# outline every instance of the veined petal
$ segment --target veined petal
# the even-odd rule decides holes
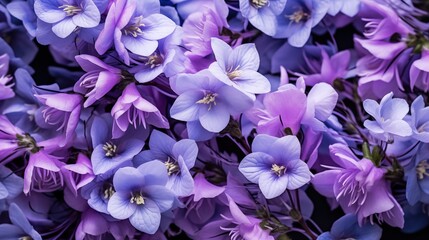
[[[254,183],[258,183],[259,179],[259,178],[262,174],[266,172],[270,172],[271,165],[275,162],[274,161],[273,157],[265,153],[261,152],[253,152],[248,155],[241,161],[238,169],[248,180]]]

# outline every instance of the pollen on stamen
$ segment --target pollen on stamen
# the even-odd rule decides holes
[[[286,171],[286,167],[284,166],[280,166],[276,164],[272,164],[271,172],[272,170],[276,175],[280,177],[280,176],[284,175]]]
[[[423,180],[424,178],[429,176],[429,173],[427,171],[429,168],[429,162],[428,164],[427,160],[423,160],[421,161],[420,161],[416,168],[416,173],[418,177],[419,180]]]
[[[210,110],[212,106],[212,105],[216,105],[216,100],[215,102],[217,95],[216,93],[206,93],[206,95],[201,99],[196,102],[196,103],[201,104],[205,104],[209,105],[208,111],[209,110]]]
[[[269,4],[269,0],[251,0],[250,3],[251,1],[251,5],[258,9],[266,6]]]
[[[142,205],[145,204],[145,200],[143,196],[140,194],[135,194],[134,196],[134,193],[130,199],[130,203],[134,203],[138,205]]]
[[[143,22],[142,24],[143,16],[138,16],[133,19],[133,23],[127,26],[123,29],[123,33],[126,35],[132,35],[130,36],[136,37],[143,34],[143,31],[140,29],[146,25]]]
[[[289,20],[295,23],[299,23],[299,22],[308,20],[310,18],[310,14],[307,13],[302,10],[297,10],[299,11],[295,11],[292,15],[287,15],[285,16],[289,18]]]
[[[108,142],[107,142],[103,145],[103,149],[105,152],[105,156],[110,157],[114,157],[116,155],[117,147],[117,146],[112,143]]]
[[[81,8],[76,6],[70,5],[64,4],[66,5],[62,5],[58,7],[61,9],[65,12],[67,16],[72,16],[77,14],[83,11],[82,10]]]

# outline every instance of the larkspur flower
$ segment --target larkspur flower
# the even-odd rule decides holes
[[[295,136],[287,136],[280,138],[273,137],[268,135],[260,134],[255,139],[252,144],[252,153],[248,155],[240,162],[239,169],[242,174],[251,182],[258,184],[264,196],[269,199],[277,197],[286,191],[286,189],[291,190],[298,189],[310,181],[312,174],[309,170],[307,164],[300,159],[301,150],[301,146],[298,140]]]
[[[116,192],[110,198],[108,204],[108,211],[114,218],[122,220],[129,219],[130,223],[137,229],[148,234],[152,234],[157,231],[161,222],[161,213],[171,209],[175,200],[175,195],[169,190],[165,186],[168,180],[167,170],[162,162],[155,160],[142,164],[137,168],[127,167],[119,169],[115,174],[113,180],[113,184]]]
[[[398,136],[403,137],[411,136],[412,130],[409,124],[405,121],[403,119],[407,114],[409,110],[409,107],[407,103],[404,99],[393,98],[393,93],[389,93],[383,97],[379,104],[375,101],[371,99],[366,99],[363,104],[365,111],[374,117],[375,121],[369,120],[364,121],[364,125],[371,133],[373,135],[379,139],[385,141],[393,141],[394,136]]]
[[[216,38],[212,38],[211,44],[216,61],[210,65],[209,69],[212,74],[221,81],[228,85],[233,86],[242,91],[253,96],[253,94],[266,93],[270,91],[270,84],[267,78],[261,74],[257,72],[259,65],[259,56],[255,46],[252,44],[244,44],[233,49],[227,44],[221,40]]]

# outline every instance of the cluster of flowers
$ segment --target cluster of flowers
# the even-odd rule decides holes
[[[429,3],[416,0],[101,0],[0,0],[0,239],[170,239],[178,236],[182,239],[282,240],[291,238],[321,240],[360,239],[381,239],[384,227],[395,227],[406,233],[418,232],[429,225],[429,34]],[[322,203],[343,213],[330,228],[320,229],[313,212]],[[47,66],[49,80],[36,78],[40,69],[34,66]],[[34,63],[35,58],[53,60],[42,63]]]

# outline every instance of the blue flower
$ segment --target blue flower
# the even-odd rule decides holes
[[[12,223],[13,224],[0,224],[0,239],[26,239],[29,237],[34,240],[42,240],[40,235],[33,227],[29,222],[23,212],[15,203],[11,203],[9,210],[9,217]]]
[[[241,14],[250,21],[251,24],[266,34],[272,36],[276,33],[277,25],[276,16],[280,14],[285,7],[287,0],[240,0],[239,2]]]
[[[406,197],[410,205],[414,205],[420,201],[425,203],[429,203],[429,164],[428,160],[429,156],[429,144],[421,144],[418,149],[416,154],[411,164],[405,168],[406,186]]]
[[[165,212],[171,209],[176,198],[173,192],[164,187],[168,180],[167,170],[164,164],[159,161],[155,160],[142,164],[137,168],[129,167],[125,167],[118,170],[115,174],[113,180],[114,188],[116,192],[110,198],[108,204],[108,211],[114,218],[122,220],[129,219],[130,223],[137,229],[148,234],[154,234],[159,228],[161,221],[161,213]]]
[[[387,142],[393,141],[393,136],[407,137],[412,135],[412,130],[409,124],[403,119],[407,114],[409,110],[409,107],[407,103],[404,99],[393,98],[393,93],[391,92],[383,97],[379,105],[376,101],[371,99],[367,99],[363,102],[363,106],[366,112],[372,116],[376,120],[366,120],[363,125],[368,129],[373,136],[379,139]]]
[[[93,167],[93,171],[95,175],[103,174],[106,178],[112,175],[115,170],[121,167],[127,166],[131,166],[133,157],[139,153],[144,145],[144,139],[134,138],[125,136],[119,139],[112,139],[109,124],[111,127],[111,118],[107,118],[104,115],[104,118],[100,117],[96,117],[91,128],[91,133],[94,149],[91,156],[91,162]]]
[[[330,232],[326,232],[321,234],[316,240],[335,240],[350,239],[369,240],[380,239],[382,234],[382,229],[377,225],[373,225],[369,222],[365,223],[363,226],[359,226],[356,216],[352,214],[347,214],[336,221],[333,225]]]
[[[300,159],[301,151],[301,146],[298,140],[295,136],[287,136],[280,138],[273,137],[265,134],[261,134],[256,136],[252,145],[252,153],[246,156],[239,165],[240,172],[251,182],[258,184],[264,196],[268,199],[274,198],[279,196],[287,190],[285,189],[293,190],[301,187],[310,181],[312,175],[306,163]]]
[[[209,69],[212,74],[221,81],[228,85],[233,86],[243,92],[250,95],[253,98],[255,98],[254,94],[268,93],[271,88],[270,83],[266,77],[257,72],[260,62],[257,50],[254,44],[244,44],[232,49],[228,44],[221,40],[216,38],[212,38],[211,44],[216,61],[210,65]]]
[[[166,187],[172,191],[178,196],[188,196],[192,193],[194,186],[194,181],[189,171],[194,165],[198,152],[198,148],[194,140],[184,139],[177,142],[167,135],[154,129],[152,133],[149,143],[150,150],[144,151],[135,157],[134,161],[137,165],[154,160],[159,160],[164,163],[169,177]]]
[[[413,138],[426,143],[429,143],[429,107],[425,107],[425,105],[424,100],[422,96],[420,96],[415,99],[411,105],[411,120],[410,124],[413,132]]]
[[[230,115],[238,114],[243,112],[251,107],[253,102],[248,96],[235,88],[227,85],[216,78],[207,70],[203,70],[195,74],[181,74],[171,81],[171,87],[179,96],[174,103],[170,110],[171,116],[177,120],[186,121],[194,121],[199,120],[202,127],[208,131],[217,133],[223,130],[227,125],[230,119]]]
[[[326,14],[330,5],[329,4],[330,0],[288,0],[286,6],[281,14],[277,16],[278,27],[276,33],[273,37],[280,38],[288,38],[289,45],[296,47],[301,47],[305,45],[310,36],[313,27],[315,27],[323,18]]]
[[[91,0],[35,0],[34,6],[34,10],[38,18],[44,22],[52,24],[52,30],[59,38],[67,38],[77,27],[84,28],[92,28],[97,26],[100,21],[100,12],[95,3]]]

